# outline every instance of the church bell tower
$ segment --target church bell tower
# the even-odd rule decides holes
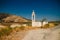
[[[33,9],[32,16],[32,22],[35,22],[35,13]]]

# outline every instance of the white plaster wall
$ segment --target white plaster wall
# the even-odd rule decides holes
[[[41,25],[42,27],[41,22],[32,22],[32,27],[41,27]]]
[[[32,27],[41,27],[42,25],[42,23],[40,22],[32,22]],[[43,27],[46,23],[47,24],[49,23],[44,21],[43,23]]]
[[[43,27],[46,23],[47,24],[49,23],[44,21],[43,23]]]

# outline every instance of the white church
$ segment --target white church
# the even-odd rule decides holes
[[[39,27],[46,25],[44,24],[48,24],[48,21],[43,21],[43,25],[42,26],[42,22],[40,21],[36,21],[35,18],[36,20],[35,16],[36,16],[34,11],[33,9],[32,16],[31,20],[32,18],[31,26],[34,27]],[[26,23],[24,24],[13,24],[9,26],[13,28],[15,27],[19,27],[24,26],[25,27],[30,25],[28,25]]]
[[[43,21],[43,25],[42,24],[41,20],[40,22],[35,20],[36,19],[35,16],[36,16],[34,11],[33,9],[32,16],[32,27],[39,27],[43,26],[49,23],[47,22],[49,21]]]

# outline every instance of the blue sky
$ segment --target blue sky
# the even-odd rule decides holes
[[[60,20],[60,1],[58,0],[0,0],[0,12],[13,14],[24,17],[30,19],[31,19],[32,10],[34,10],[36,15],[36,20],[42,20],[44,18],[48,18],[46,19],[50,21],[53,20]]]

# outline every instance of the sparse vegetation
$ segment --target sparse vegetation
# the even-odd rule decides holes
[[[26,28],[23,26],[21,26],[20,29],[23,30]]]
[[[0,36],[2,36],[7,35],[7,36],[14,31],[16,31],[16,32],[20,30],[24,30],[26,28],[23,26],[20,27],[10,28],[11,27],[3,28],[0,30]]]
[[[2,28],[0,32],[0,36],[9,35],[12,30],[9,26],[8,28]]]
[[[38,28],[36,27],[35,28],[31,26],[30,27],[28,26],[28,27],[21,26],[21,27],[16,26],[15,28],[7,27],[6,28],[3,28],[0,30],[0,38],[1,40],[9,40],[9,37],[10,39],[12,38],[12,40],[13,40],[14,37],[14,40],[15,40],[16,37],[18,36],[15,37],[15,35],[18,35],[19,36],[19,35],[22,35],[25,34],[26,31],[28,31],[28,30],[33,30],[34,29],[35,30],[35,29],[40,29],[40,27]],[[49,28],[49,24],[44,25],[42,28]],[[19,33],[17,34],[17,33]],[[18,35],[18,34],[20,34]],[[27,30],[26,30],[27,29]]]
[[[49,24],[47,24],[42,27],[44,28],[49,28]]]
[[[14,35],[18,35],[20,37],[19,35],[22,35],[22,36],[25,35],[25,33],[26,31],[24,31],[25,29],[24,28],[26,27],[22,26],[21,27],[10,28],[11,27],[3,28],[0,30],[0,40],[10,40],[11,39],[11,40],[15,40],[15,37],[18,39],[17,36]],[[18,34],[20,34],[18,35]],[[22,38],[22,37],[21,37]],[[13,39],[14,38],[14,39]]]

